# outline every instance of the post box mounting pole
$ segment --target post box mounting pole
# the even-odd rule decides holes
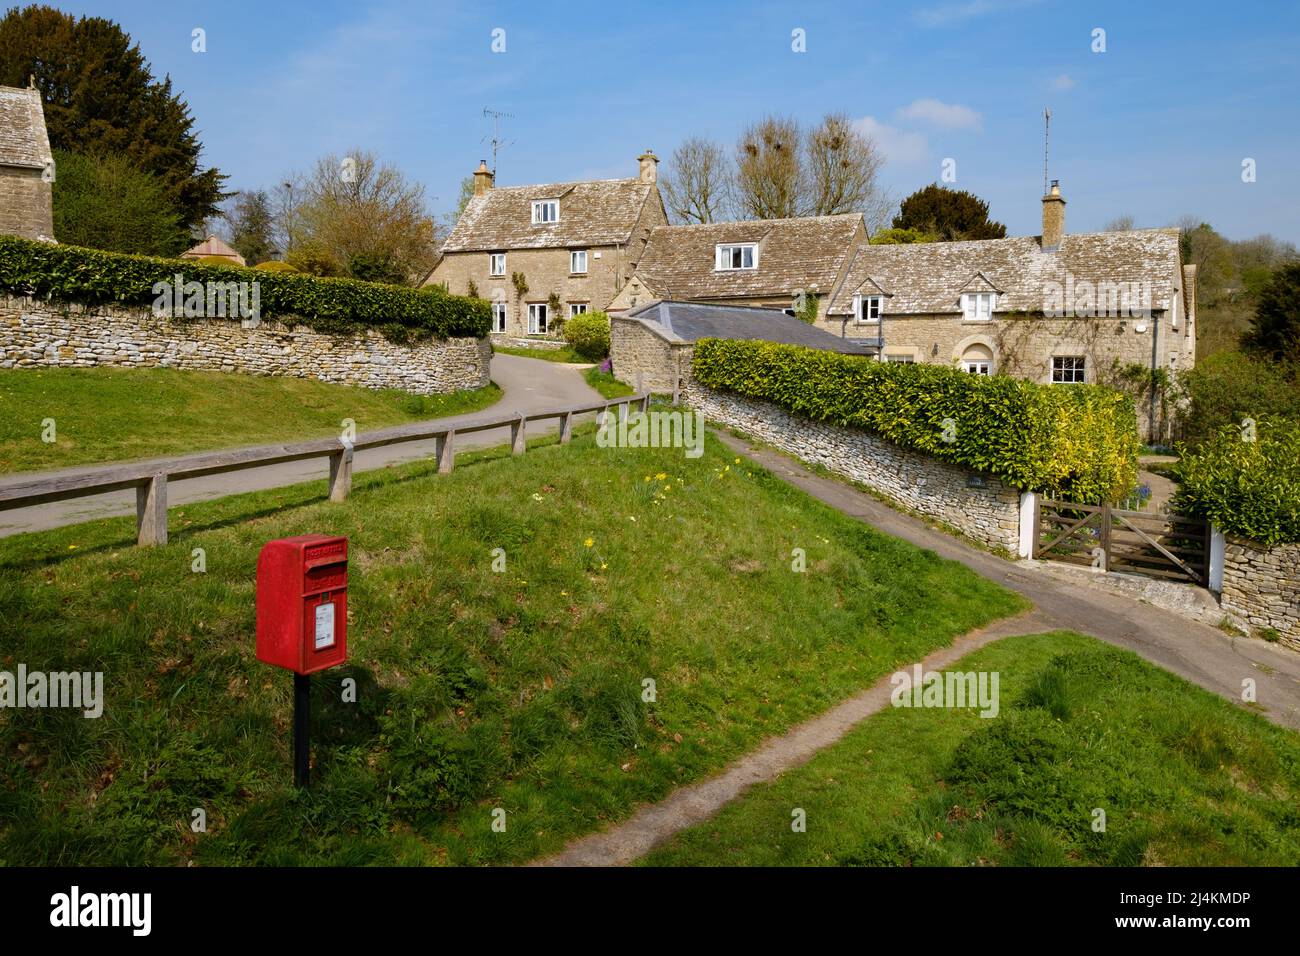
[[[294,673],[294,682],[293,759],[294,763],[294,782],[296,787],[305,788],[310,785],[310,743],[309,738],[310,716],[310,693],[311,679],[309,674]]]

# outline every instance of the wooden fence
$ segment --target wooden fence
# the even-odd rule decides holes
[[[405,425],[359,435],[351,442],[336,437],[283,445],[266,445],[70,471],[0,483],[0,512],[130,488],[136,488],[138,545],[166,544],[168,483],[187,479],[315,458],[329,458],[329,500],[344,501],[350,492],[354,451],[433,438],[439,474],[453,470],[456,436],[510,426],[512,455],[524,454],[528,423],[559,419],[561,445],[570,442],[575,416],[595,412],[603,419],[613,408],[621,408],[624,415],[634,403],[646,412],[649,395],[641,393],[591,404],[583,404],[543,411],[469,420],[453,427],[439,426],[434,422]]]

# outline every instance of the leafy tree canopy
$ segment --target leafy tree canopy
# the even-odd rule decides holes
[[[937,237],[938,241],[950,241],[1004,238],[1007,234],[1005,224],[989,220],[989,205],[972,193],[943,187],[934,183],[915,192],[902,201],[899,214],[892,220],[894,229],[914,230]]]
[[[116,252],[163,256],[179,255],[189,244],[189,236],[165,194],[165,187],[158,178],[137,168],[129,158],[121,154],[87,156],[55,149],[56,184],[53,193],[55,236],[63,243]]]

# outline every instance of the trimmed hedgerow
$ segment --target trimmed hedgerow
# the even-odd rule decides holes
[[[1180,509],[1207,517],[1224,530],[1266,545],[1300,541],[1300,421],[1262,418],[1254,423],[1223,425],[1193,453],[1184,456],[1173,471],[1180,486],[1177,498]]]
[[[861,428],[895,444],[998,477],[1009,485],[1085,502],[1117,499],[1128,493],[1135,483],[1139,445],[1134,401],[1113,389],[1087,385],[1042,385],[1004,376],[978,376],[940,365],[883,363],[861,357],[768,342],[706,339],[696,344],[693,365],[695,379],[712,388],[771,402],[793,412],[836,425]]]
[[[261,271],[254,274],[234,266],[208,265],[192,260],[167,259],[107,252],[0,236],[0,291],[50,300],[93,305],[151,305],[158,295],[152,290],[156,282],[173,282],[179,272],[186,282],[258,281],[261,318],[289,317],[319,332],[342,335],[373,327],[393,341],[402,342],[424,338],[486,337],[490,326],[490,305],[486,301],[450,295],[437,287],[419,289],[341,278],[325,278],[286,272]]]

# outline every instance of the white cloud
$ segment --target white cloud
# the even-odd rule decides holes
[[[891,125],[880,122],[873,117],[869,116],[852,121],[856,130],[872,139],[887,160],[900,164],[916,164],[926,161],[929,155],[929,146],[925,136],[919,133],[907,131]]]
[[[982,117],[980,113],[968,107],[954,104],[946,104],[936,99],[928,98],[917,100],[899,110],[897,115],[901,118],[924,121],[943,128],[956,129],[970,129],[979,130],[982,126]]]
[[[956,26],[978,17],[1016,9],[1035,4],[1040,0],[962,0],[962,2],[952,2],[922,9],[914,14],[915,22],[924,27],[938,28]]]
[[[1068,91],[1076,85],[1076,81],[1068,74],[1063,73],[1050,80],[1049,87],[1052,91],[1061,92]]]

